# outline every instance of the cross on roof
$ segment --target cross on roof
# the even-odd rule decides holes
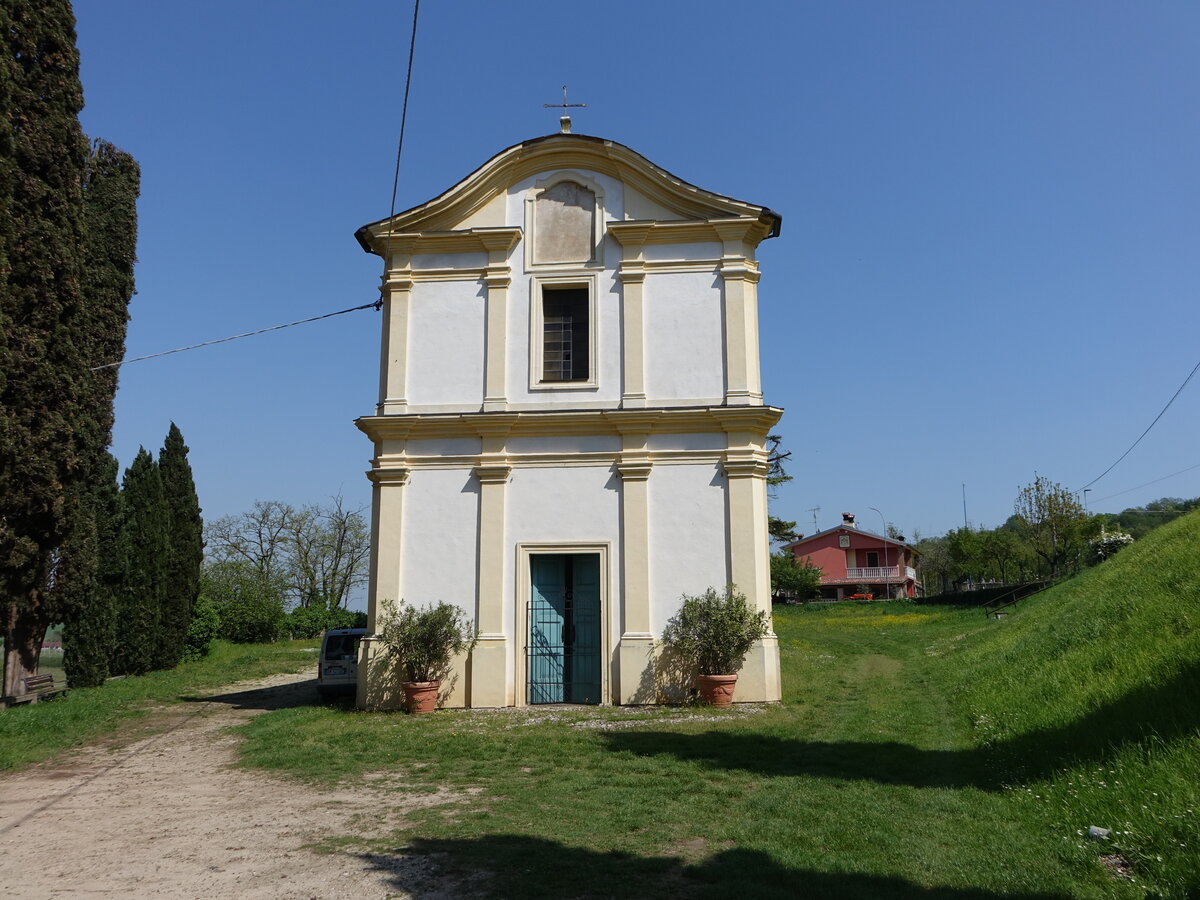
[[[571,117],[566,111],[571,108],[582,108],[588,105],[585,103],[569,103],[567,95],[567,85],[562,85],[563,101],[561,104],[543,104],[543,108],[560,108],[564,111],[560,119],[560,123],[561,133],[570,133],[571,123]]]

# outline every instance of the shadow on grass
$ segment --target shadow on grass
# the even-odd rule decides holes
[[[327,705],[352,705],[355,696],[351,693],[331,700],[324,700],[317,692],[317,681],[313,679],[275,686],[243,690],[211,695],[187,695],[179,698],[185,702],[204,703],[223,703],[239,709],[270,711],[306,706]]]
[[[644,857],[616,852],[603,853],[569,846],[553,841],[516,835],[490,835],[475,839],[415,840],[408,847],[389,853],[362,855],[375,870],[385,873],[390,887],[414,898],[472,897],[671,898],[827,898],[875,900],[998,900],[1002,897],[1018,900],[1056,900],[1065,894],[997,892],[977,888],[925,887],[897,877],[865,874],[818,872],[784,867],[760,851],[729,849],[691,863],[680,857]]]
[[[1193,734],[1200,728],[1200,662],[1190,663],[1158,686],[1144,686],[1059,728],[1032,731],[987,747],[958,750],[922,749],[895,742],[819,742],[745,731],[712,731],[701,733],[630,731],[604,733],[602,737],[610,750],[648,757],[665,754],[717,768],[738,769],[768,776],[809,776],[854,779],[919,787],[973,787],[996,791],[1016,778],[1031,779],[1046,777],[1072,763],[1086,763],[1104,759],[1123,745],[1151,739],[1166,742]]]

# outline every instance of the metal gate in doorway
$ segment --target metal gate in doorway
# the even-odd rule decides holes
[[[601,679],[600,554],[535,554],[530,557],[531,596],[528,602],[527,689],[530,704],[565,703],[600,704]]]

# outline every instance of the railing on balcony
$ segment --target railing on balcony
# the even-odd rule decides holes
[[[846,577],[850,579],[859,579],[865,582],[877,581],[889,579],[899,579],[900,573],[898,566],[880,567],[848,567]]]
[[[847,567],[846,579],[867,582],[875,582],[905,579],[915,579],[916,573],[912,567],[887,566],[883,567]]]

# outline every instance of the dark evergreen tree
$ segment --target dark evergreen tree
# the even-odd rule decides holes
[[[188,448],[178,427],[172,422],[158,460],[168,517],[169,534],[164,603],[161,613],[159,635],[159,652],[155,668],[171,668],[178,664],[184,652],[190,622],[199,591],[200,571],[203,555],[203,522],[190,464],[187,458]]]
[[[163,606],[168,550],[168,518],[159,467],[149,452],[140,447],[132,466],[126,470],[121,491],[121,524],[119,551],[125,562],[125,569],[118,594],[116,636],[116,648],[113,659],[113,671],[122,674],[143,674],[153,669],[158,658],[160,615]]]
[[[78,567],[58,565],[64,547],[87,545],[93,526],[76,512],[84,505],[89,474],[86,444],[77,423],[90,415],[92,376],[81,362],[81,351],[92,337],[84,327],[86,312],[80,286],[83,240],[82,180],[88,149],[76,116],[83,105],[72,12],[68,0],[3,0],[0,8],[0,174],[0,610],[4,615],[5,657],[3,693],[20,693],[20,679],[36,670],[46,626],[65,617],[54,585],[73,578]],[[79,533],[69,536],[72,521]]]
[[[64,662],[68,683],[77,687],[100,685],[110,673],[110,666],[115,644],[117,591],[122,581],[125,567],[120,550],[120,498],[117,480],[118,464],[114,457],[106,451],[101,462],[102,471],[91,498],[89,515],[93,524],[95,565],[88,580],[88,594],[74,611],[63,632]]]
[[[81,390],[90,395],[75,420],[82,456],[81,477],[74,488],[80,499],[74,507],[78,512],[67,521],[64,541],[59,551],[50,593],[65,622],[64,661],[70,683],[79,687],[100,684],[107,675],[114,612],[110,588],[97,581],[98,529],[106,528],[103,497],[116,488],[115,462],[107,453],[113,422],[113,401],[117,384],[116,368],[93,369],[123,356],[129,302],[132,296],[136,241],[136,202],[139,186],[139,168],[130,155],[104,142],[94,143],[84,176],[85,267],[82,280],[84,313],[79,324],[87,339],[79,342],[79,363],[87,372]]]

